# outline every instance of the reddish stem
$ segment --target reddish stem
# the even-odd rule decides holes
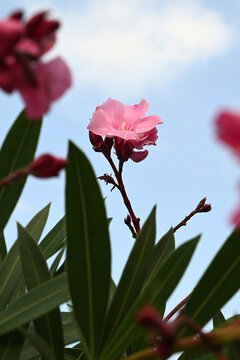
[[[28,167],[20,169],[6,177],[0,180],[0,187],[6,186],[11,184],[12,182],[21,177],[24,176],[28,175],[30,173],[30,169],[31,168]]]
[[[164,319],[164,321],[169,321],[172,316],[183,307],[183,306],[187,301],[191,295],[190,293],[188,296],[187,296],[177,305],[176,306]]]
[[[123,161],[122,163],[120,160],[119,165],[119,172],[117,169],[111,157],[107,155],[105,155],[106,158],[110,164],[114,172],[118,184],[118,188],[121,194],[124,201],[124,203],[126,207],[127,208],[136,232],[138,234],[140,230],[140,219],[136,217],[131,205],[131,204],[126,192],[122,178]]]
[[[198,213],[207,212],[211,211],[211,204],[205,204],[206,200],[206,197],[202,199],[194,210],[181,221],[178,225],[173,228],[173,231],[176,232],[180,227],[185,226],[186,226],[188,221],[196,214]]]

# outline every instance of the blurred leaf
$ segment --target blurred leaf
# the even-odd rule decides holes
[[[64,344],[67,345],[71,344],[77,341],[79,341],[79,335],[77,329],[77,327],[73,318],[73,314],[70,312],[62,312],[61,314],[62,322],[64,337]],[[29,360],[35,358],[38,354],[37,350],[28,342],[25,342],[24,345],[23,350],[21,354],[20,360]]]
[[[195,288],[184,309],[185,313],[195,322],[201,326],[205,325],[216,313],[235,293],[239,289],[240,285],[240,231],[236,229],[230,236],[219,251]],[[185,329],[180,333],[185,335],[185,334],[190,332]]]
[[[138,297],[143,285],[148,267],[152,257],[154,247],[156,227],[155,223],[156,207],[153,208],[153,209],[138,235],[133,248],[130,254],[127,262],[124,268],[121,278],[117,287],[108,312],[106,321],[106,325],[103,338],[105,344],[114,333],[119,324],[123,321],[124,317]]]
[[[82,339],[86,352],[89,351],[91,358],[95,358],[101,337],[105,314],[108,302],[110,281],[110,268],[111,264],[110,243],[108,232],[108,228],[104,204],[98,183],[95,175],[89,162],[85,156],[74,144],[70,143],[69,148],[66,187],[66,208],[67,230],[68,243],[67,246],[67,264],[69,284],[75,316],[82,334]]]
[[[4,141],[0,151],[0,179],[7,177],[18,169],[22,168],[30,164],[34,156],[37,145],[41,127],[41,120],[35,121],[29,121],[24,111],[23,111],[16,120],[8,133]],[[5,186],[0,188],[0,230],[3,230],[10,216],[16,205],[26,181],[26,177],[22,177],[14,182],[11,186]]]
[[[19,330],[32,345],[37,349],[39,354],[40,354],[42,359],[51,360],[55,360],[56,358],[52,350],[47,342],[41,337],[35,333],[31,331],[28,331],[21,327]],[[63,357],[63,352],[62,354],[62,359]]]
[[[220,310],[214,315],[213,320],[213,327],[216,328],[220,327],[221,326],[225,323],[225,319],[221,311]]]
[[[22,270],[21,266],[19,250],[17,240],[11,248],[4,260],[0,265],[0,310],[3,310],[13,295],[17,290],[17,285],[22,275]],[[48,205],[36,214],[26,227],[30,232],[37,243],[39,239],[46,223],[48,217],[49,209],[50,205]]]
[[[5,239],[3,231],[1,231],[0,234],[0,262],[1,264],[7,254],[6,242]]]
[[[129,356],[141,351],[142,351],[147,348],[149,348],[149,341],[147,341],[147,336],[148,335],[144,334],[133,341],[128,347],[126,351],[127,356]]]
[[[62,248],[66,243],[66,238],[65,219],[65,215],[52,229],[45,237],[40,243],[39,246],[43,254],[45,259],[49,258]]]
[[[177,359],[180,360],[215,360],[217,359],[215,355],[213,353],[207,352],[185,352]]]
[[[69,295],[66,274],[62,274],[44,283],[29,291],[29,292],[13,302],[4,310],[0,312],[0,335],[5,334],[45,314],[59,306],[61,304],[69,300]]]
[[[110,284],[109,299],[109,305],[110,305],[114,295],[117,287],[113,279],[112,278],[111,276]]]
[[[18,240],[20,252],[22,267],[26,285],[28,290],[30,290],[45,282],[51,278],[47,265],[40,250],[32,237],[28,231],[18,224]],[[56,359],[63,360],[63,337],[60,314],[59,309],[55,309],[44,316],[39,318],[34,321],[34,324],[37,334],[45,340],[49,345],[56,357]]]
[[[118,356],[122,352],[136,339],[144,334],[143,330],[138,326],[134,320],[135,314],[147,303],[153,305],[156,309],[160,309],[175,289],[187,267],[198,242],[200,237],[200,236],[186,242],[178,248],[168,257],[165,260],[159,268],[154,277],[137,298],[133,306],[129,311],[111,339],[104,349],[100,357],[101,360],[111,360]]]
[[[5,335],[0,337],[0,359],[3,360],[17,360],[19,359],[22,348],[24,341],[24,336],[17,330]]]

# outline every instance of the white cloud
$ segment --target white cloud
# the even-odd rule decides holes
[[[164,86],[191,65],[200,61],[205,61],[224,52],[233,43],[233,30],[224,21],[220,13],[210,9],[199,0],[191,1],[171,0],[153,3],[149,0],[88,0],[84,6],[63,9],[59,2],[51,1],[51,8],[57,8],[57,14],[61,16],[64,27],[59,37],[59,45],[55,52],[60,52],[69,62],[73,69],[75,79],[82,85],[92,85],[104,91],[112,92],[123,95],[133,94],[137,97],[148,85],[155,85]],[[50,4],[46,0],[40,6]]]

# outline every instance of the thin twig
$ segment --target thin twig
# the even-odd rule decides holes
[[[176,232],[180,227],[188,225],[187,224],[187,223],[195,214],[204,212],[208,212],[212,210],[211,204],[205,204],[206,200],[206,197],[204,197],[198,204],[196,208],[188,215],[176,226],[173,229],[174,232]]]
[[[105,154],[104,154],[109,163],[113,170],[116,178],[117,180],[117,187],[119,190],[121,194],[125,205],[129,213],[129,215],[131,218],[136,234],[138,234],[140,230],[140,218],[137,218],[132,208],[132,206],[126,192],[124,184],[122,178],[123,161],[122,163],[120,160],[119,165],[119,172],[117,169],[111,157]]]
[[[190,294],[184,298],[180,303],[176,305],[172,311],[164,318],[164,321],[169,321],[174,314],[182,308],[189,298],[190,298],[191,294]]]

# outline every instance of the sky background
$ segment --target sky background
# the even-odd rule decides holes
[[[66,156],[69,138],[73,141],[87,154],[98,176],[111,171],[103,157],[91,149],[86,128],[96,106],[111,97],[130,105],[137,103],[143,98],[151,104],[148,114],[159,114],[164,123],[158,127],[159,137],[156,147],[149,147],[149,156],[141,163],[127,162],[124,171],[125,185],[135,211],[143,223],[153,206],[157,203],[157,240],[171,227],[179,223],[205,195],[214,209],[209,213],[196,215],[187,226],[178,230],[176,234],[176,246],[202,232],[202,237],[190,266],[168,304],[168,311],[191,291],[214,256],[232,230],[229,218],[240,199],[238,184],[240,180],[240,166],[228,149],[216,141],[214,120],[219,110],[229,108],[240,112],[240,35],[240,0],[185,1],[129,0],[43,1],[22,0],[21,6],[29,17],[36,10],[51,9],[53,16],[61,20],[62,27],[58,34],[57,45],[47,58],[62,55],[71,68],[74,82],[70,91],[59,101],[53,105],[50,112],[45,117],[37,154],[48,152],[61,156]],[[52,202],[49,219],[46,229],[50,229],[64,215],[64,173],[59,178],[50,180],[29,179],[19,202],[6,229],[6,236],[9,246],[16,236],[16,220],[25,225],[34,214],[48,203]],[[110,188],[101,183],[103,195],[106,199],[107,214],[114,218],[110,227],[112,248],[112,272],[114,280],[118,280],[133,243],[130,233],[122,222],[127,213],[117,190],[110,192]],[[0,92],[1,126],[0,140],[2,141],[13,121],[23,106],[18,94],[7,96]],[[239,313],[239,292],[229,304],[224,307],[223,312],[226,317]],[[19,7],[19,2],[1,0],[0,8],[2,17]]]

